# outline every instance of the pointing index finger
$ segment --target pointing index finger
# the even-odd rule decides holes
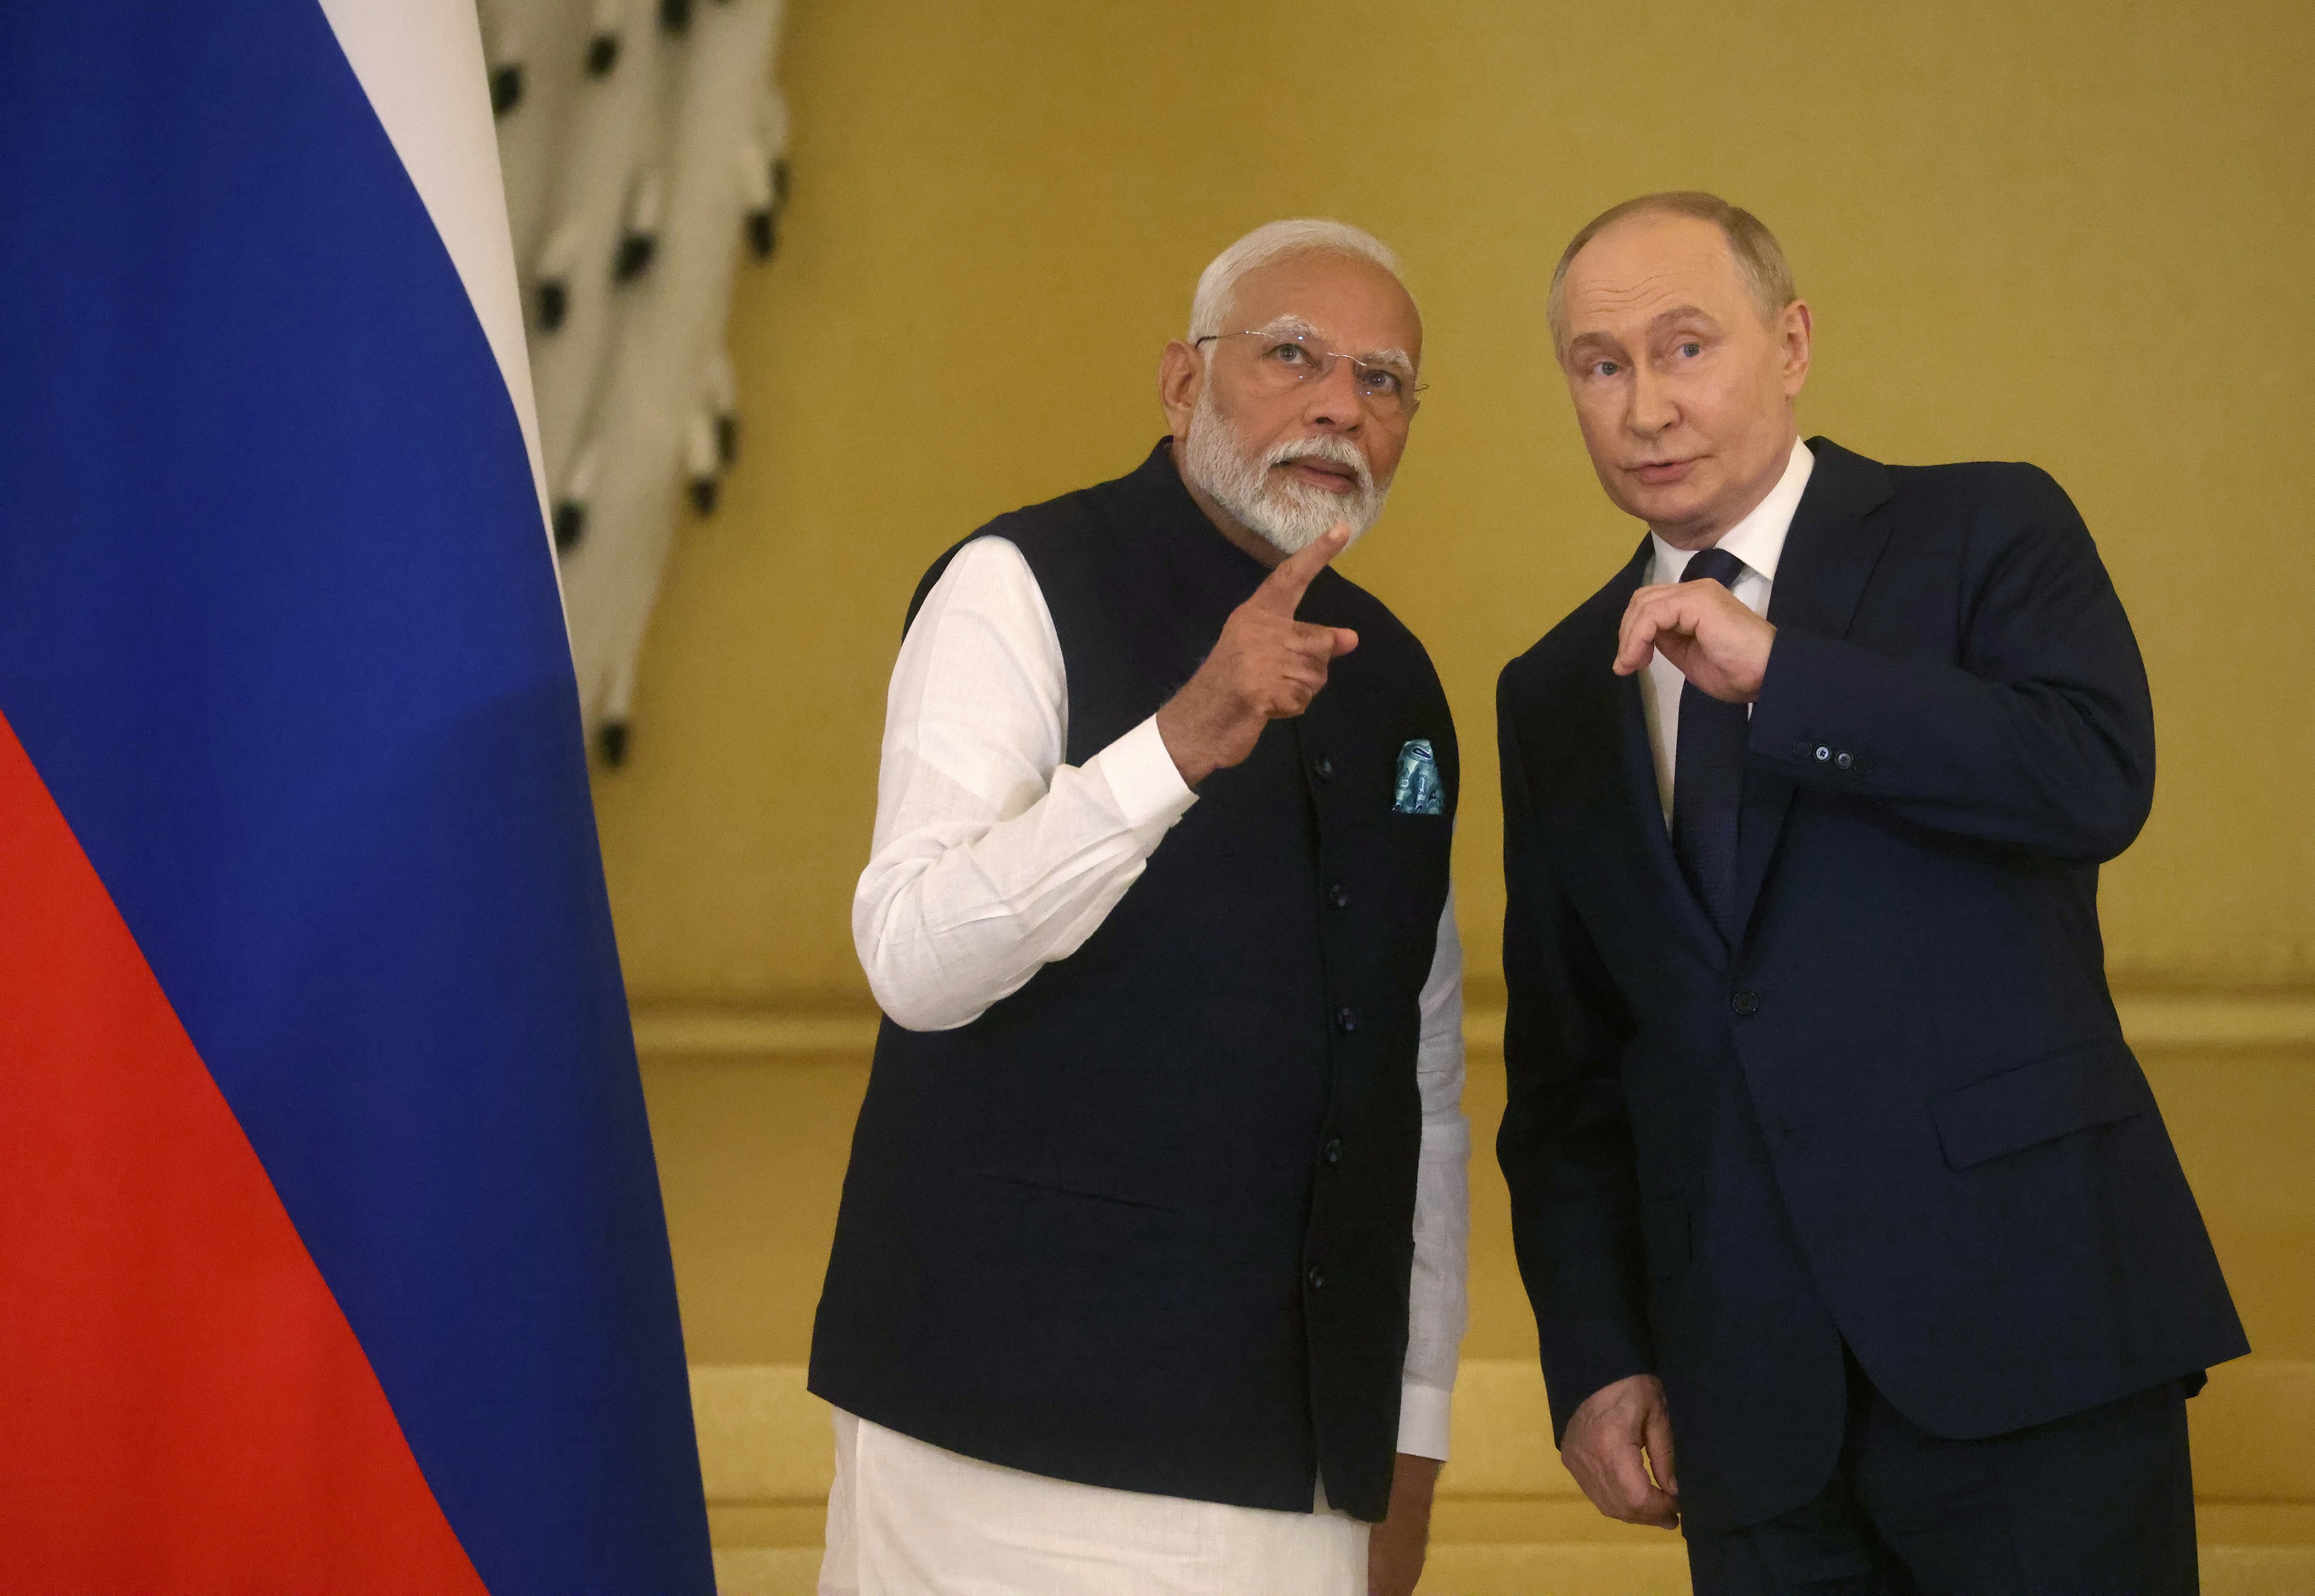
[[[1338,521],[1321,536],[1275,567],[1249,601],[1258,607],[1289,617],[1292,616],[1311,581],[1350,542],[1349,524]]]

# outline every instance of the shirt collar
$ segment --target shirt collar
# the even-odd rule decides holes
[[[1736,556],[1748,569],[1773,583],[1787,536],[1811,475],[1815,460],[1805,443],[1796,439],[1784,474],[1761,501],[1713,545]],[[1651,532],[1654,554],[1652,579],[1657,582],[1679,581],[1694,551],[1677,549]]]

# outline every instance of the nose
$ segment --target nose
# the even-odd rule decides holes
[[[1635,432],[1653,439],[1672,428],[1679,420],[1679,410],[1669,385],[1659,380],[1643,360],[1634,370],[1627,424]]]
[[[1364,407],[1357,393],[1355,364],[1346,358],[1335,358],[1327,370],[1314,377],[1307,377],[1301,386],[1304,393],[1303,420],[1308,424],[1341,431],[1355,431],[1364,418]]]

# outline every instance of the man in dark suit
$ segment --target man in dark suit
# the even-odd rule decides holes
[[[1796,430],[1812,326],[1776,242],[1755,218],[1709,195],[1672,193],[1619,206],[1575,236],[1554,276],[1550,319],[1588,449],[1610,498],[1651,528],[1625,570],[1503,672],[1498,702],[1506,830],[1509,1107],[1498,1142],[1564,1460],[1593,1502],[1612,1517],[1685,1529],[1698,1592],[2146,1593],[2196,1588],[2185,1403],[2210,1365],[2248,1350],[2203,1224],[2104,981],[2097,868],[2131,843],[2149,812],[2154,773],[2151,699],[2130,625],[2079,514],[2052,478],[2028,465],[1888,467]]]

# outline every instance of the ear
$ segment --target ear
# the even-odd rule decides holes
[[[1168,341],[1162,353],[1158,375],[1158,396],[1171,431],[1178,444],[1186,439],[1192,417],[1207,375],[1207,363],[1202,350],[1183,339]]]
[[[1778,319],[1777,330],[1780,349],[1784,391],[1788,400],[1797,397],[1805,385],[1810,368],[1812,355],[1813,315],[1805,302],[1797,298],[1785,307]]]

